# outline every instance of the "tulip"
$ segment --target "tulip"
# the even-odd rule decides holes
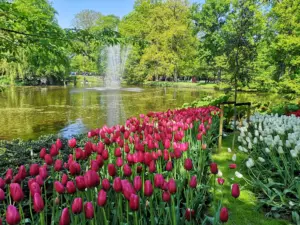
[[[228,209],[224,207],[220,210],[220,221],[224,223],[228,221]]]
[[[24,165],[21,165],[19,168],[18,175],[19,173],[20,177],[22,180],[25,179],[26,175],[27,177],[26,169]]]
[[[195,211],[193,209],[187,208],[185,214],[185,216],[186,220],[190,221],[195,215]]]
[[[136,173],[141,173],[143,169],[142,166],[137,166],[136,170],[138,172]]]
[[[72,161],[69,165],[69,170],[71,175],[76,175],[80,174],[81,168],[80,164],[74,161]]]
[[[164,142],[164,147],[165,149],[169,149],[170,147],[170,140],[169,139],[165,139]]]
[[[171,178],[168,183],[168,189],[171,194],[175,194],[177,189],[176,187],[176,183],[174,179]]]
[[[121,179],[118,177],[116,177],[113,182],[113,189],[117,192],[121,192],[122,190],[122,186]]]
[[[7,208],[6,213],[6,222],[10,225],[16,225],[20,223],[21,219],[18,209],[14,206],[13,205],[9,205]]]
[[[156,165],[154,160],[152,160],[149,165],[149,171],[150,173],[154,173],[156,170]]]
[[[103,149],[102,156],[104,160],[108,160],[109,156],[108,150],[105,149],[104,151]]]
[[[123,165],[123,159],[120,157],[119,156],[116,160],[116,164],[119,168],[120,167]]]
[[[39,175],[37,175],[35,179],[36,180],[36,184],[37,182],[41,187],[44,183],[44,182],[43,178]]]
[[[85,173],[84,178],[84,179],[86,187],[90,188],[98,186],[100,183],[100,178],[98,174],[96,174],[98,173],[92,170],[89,170]]]
[[[102,189],[101,189],[98,194],[97,204],[100,206],[105,206],[107,200],[107,196],[106,192]]]
[[[68,180],[68,175],[67,174],[63,174],[62,176],[61,183],[65,186],[67,184]]]
[[[106,178],[102,180],[102,188],[106,191],[108,191],[110,188],[110,183],[108,179]]]
[[[127,164],[126,164],[123,166],[123,170],[124,176],[131,176],[132,172],[131,167]]]
[[[98,172],[99,168],[99,165],[97,161],[95,160],[91,160],[91,170],[96,171],[94,172]]]
[[[30,183],[29,188],[31,196],[34,197],[35,192],[36,193],[41,194],[41,190],[40,186],[37,182],[33,181],[34,182]]]
[[[5,188],[5,182],[0,176],[0,188],[3,189]]]
[[[24,198],[24,194],[20,185],[21,184],[15,183],[11,183],[9,187],[10,191],[10,194],[13,200],[13,201],[18,202],[19,202]]]
[[[188,159],[185,159],[184,164],[184,168],[189,171],[192,170],[193,166],[192,160],[190,158],[186,158]]]
[[[59,150],[55,144],[53,144],[50,149],[50,155],[53,157],[58,155],[59,154]]]
[[[29,172],[30,176],[35,176],[39,174],[39,165],[37,164],[32,164],[30,167]]]
[[[51,155],[50,154],[46,154],[44,158],[47,165],[52,165],[53,163],[53,159]]]
[[[47,167],[43,166],[42,165],[39,169],[39,174],[40,176],[43,180],[47,178],[48,176]]]
[[[57,149],[61,149],[62,147],[62,141],[59,139],[56,140],[56,145]]]
[[[46,154],[46,148],[42,148],[40,151],[39,155],[41,159],[45,159],[44,158]]]
[[[234,198],[238,198],[240,194],[240,192],[239,185],[237,184],[233,184],[232,187],[232,195]]]
[[[151,196],[153,192],[153,188],[152,184],[150,180],[146,180],[144,184],[144,195],[149,197]]]
[[[101,155],[97,155],[96,158],[97,163],[98,161],[99,168],[100,168],[104,165],[104,161],[102,156]]]
[[[138,191],[140,191],[142,187],[142,181],[140,176],[136,176],[133,181],[133,185],[135,190]]]
[[[168,171],[172,171],[173,168],[172,161],[168,161],[166,165],[166,170]]]
[[[161,188],[164,182],[164,178],[162,174],[155,174],[154,177],[154,183],[155,187],[160,188]]]
[[[34,196],[33,200],[34,208],[35,212],[39,213],[39,212],[43,211],[44,207],[44,202],[40,194],[39,193],[35,193]]]
[[[83,203],[82,198],[76,198],[73,200],[72,207],[72,212],[75,214],[80,214],[82,211],[83,207]]]
[[[78,189],[78,190],[82,191],[85,190],[86,186],[84,177],[82,176],[78,176],[75,178],[76,186]]]
[[[8,184],[10,183],[13,178],[13,170],[12,169],[8,169],[5,176],[5,183]]]
[[[72,181],[68,181],[66,185],[66,187],[67,193],[72,194],[74,194],[76,192],[76,188],[74,182]]]
[[[217,163],[211,163],[210,166],[211,173],[216,175],[218,172],[218,167]]]
[[[192,176],[190,180],[189,186],[192,188],[196,188],[197,184],[197,176]]]
[[[68,208],[64,208],[62,211],[62,213],[59,221],[59,225],[69,225],[71,224],[69,211]]]
[[[57,193],[58,192],[59,194],[63,194],[65,192],[65,188],[61,182],[57,181],[54,182],[54,187]]]
[[[62,169],[63,164],[62,160],[57,159],[55,162],[54,166],[54,170],[57,171],[61,171]]]
[[[114,165],[115,164],[108,164],[108,171],[109,175],[113,177],[114,176],[116,175],[116,169]]]
[[[77,139],[73,138],[69,140],[68,139],[68,144],[70,148],[72,148],[76,147],[76,140]]]
[[[230,164],[229,167],[231,169],[236,169],[237,165],[235,164]]]
[[[167,191],[163,191],[162,196],[163,201],[165,202],[169,202],[171,198],[171,196],[169,192]]]
[[[92,202],[86,202],[84,206],[84,211],[86,220],[87,219],[92,219],[94,216],[94,208]]]
[[[131,194],[129,202],[129,206],[132,211],[137,211],[139,208],[139,196],[134,194]]]
[[[0,187],[0,201],[6,200],[5,199],[5,193]]]
[[[225,181],[223,178],[217,178],[217,180],[218,184],[223,185]]]
[[[121,180],[122,188],[122,192],[124,196],[127,200],[131,200],[130,199],[131,194],[136,194],[135,190],[132,185],[128,180]]]

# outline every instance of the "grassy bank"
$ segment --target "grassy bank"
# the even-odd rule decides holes
[[[94,83],[103,83],[103,78],[99,76],[89,76],[77,75],[75,76],[76,78],[77,84],[80,84],[84,82],[84,78],[88,83],[96,84]]]
[[[210,83],[202,83],[182,82],[178,82],[160,81],[147,81],[143,84],[146,86],[157,87],[189,87],[187,88],[194,87],[198,87],[210,89],[213,89],[216,84]]]
[[[222,188],[222,193],[219,185],[218,184],[217,194],[216,198],[221,200],[223,195],[223,206],[227,207],[229,211],[229,221],[225,224],[232,225],[290,225],[289,221],[276,219],[266,217],[264,212],[258,209],[258,202],[255,195],[251,190],[251,186],[247,184],[244,180],[236,177],[235,175],[235,171],[239,171],[247,180],[247,171],[241,169],[241,165],[244,163],[245,157],[242,153],[236,152],[237,158],[236,162],[237,166],[237,170],[229,169],[229,164],[234,163],[232,160],[232,156],[235,152],[229,153],[227,148],[231,147],[232,141],[232,135],[223,140],[223,146],[221,151],[213,154],[213,160],[218,164],[219,170],[222,171],[225,182]],[[240,184],[241,193],[239,198],[236,199],[231,196],[231,184],[236,183]]]

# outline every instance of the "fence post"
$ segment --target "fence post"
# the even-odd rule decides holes
[[[223,120],[224,108],[224,104],[221,104],[220,117],[219,133],[218,143],[219,151],[221,151],[222,145],[222,141],[223,125]]]

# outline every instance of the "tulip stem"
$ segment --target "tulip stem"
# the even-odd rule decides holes
[[[101,207],[102,213],[103,213],[104,223],[105,225],[109,225],[108,224],[105,211],[103,207]]]
[[[47,194],[46,185],[46,181],[44,181],[44,188],[45,202],[45,206],[43,212],[44,215],[45,213],[46,210],[46,224],[48,224],[47,217]]]
[[[119,221],[121,225],[122,223],[123,214],[122,209],[122,197],[120,193],[119,194]]]
[[[33,219],[32,206],[32,200],[31,193],[29,193],[29,199],[30,203],[29,201],[29,207],[31,219],[31,223],[33,223],[34,217]]]
[[[129,201],[127,201],[126,207],[127,209],[127,213],[126,211],[127,215],[127,224],[131,224],[129,222]]]
[[[155,225],[154,217],[153,206],[153,199],[151,196],[150,201],[150,206],[151,220],[151,225]]]
[[[173,225],[176,225],[176,220],[175,209],[175,205],[174,198],[172,195],[171,199],[172,203],[171,201],[172,207],[172,215]]]
[[[134,215],[134,224],[137,225],[138,225],[137,212],[135,210]]]
[[[45,225],[45,218],[44,209],[40,214],[40,223],[41,225]]]

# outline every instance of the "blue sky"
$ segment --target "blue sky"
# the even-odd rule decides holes
[[[82,10],[87,9],[98,11],[105,15],[112,14],[122,17],[132,11],[134,3],[134,0],[49,0],[58,13],[58,21],[61,27],[66,28],[70,27],[75,14],[76,14]],[[190,0],[190,2],[202,2],[205,0]]]

